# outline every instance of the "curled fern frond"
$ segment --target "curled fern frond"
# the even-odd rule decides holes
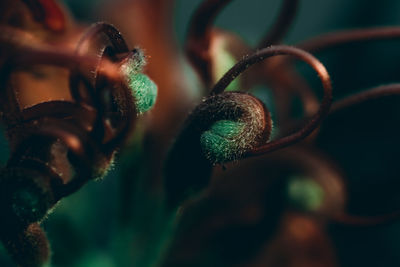
[[[12,227],[22,228],[42,220],[53,206],[61,199],[77,191],[89,180],[103,177],[112,163],[116,150],[120,147],[134,125],[136,114],[134,99],[121,68],[121,61],[129,61],[130,67],[140,72],[145,62],[142,52],[136,48],[131,54],[118,30],[106,23],[98,23],[91,27],[83,36],[78,45],[76,53],[69,51],[59,51],[52,46],[36,43],[31,46],[16,41],[17,37],[28,38],[21,32],[5,27],[15,38],[0,40],[6,47],[18,43],[6,60],[9,64],[0,71],[0,79],[7,87],[1,93],[4,104],[3,109],[3,120],[6,125],[11,148],[11,155],[6,167],[0,175],[1,209],[6,219],[2,222]],[[29,83],[13,83],[17,77],[12,76],[17,72],[27,66],[35,66],[39,64],[64,67],[72,72],[62,77],[70,81],[69,87],[71,99],[54,100],[45,98],[40,102],[25,106],[19,105],[17,91],[18,87],[31,88]],[[143,79],[140,73],[136,73],[146,84],[149,88],[149,80]]]
[[[319,60],[309,53],[301,49],[294,47],[283,45],[277,45],[262,49],[246,57],[240,61],[225,74],[212,89],[211,95],[221,93],[228,87],[230,83],[251,66],[266,59],[276,56],[285,55],[289,55],[299,59],[311,66],[318,75],[322,83],[324,95],[318,110],[304,126],[295,132],[284,137],[266,143],[249,152],[248,156],[255,156],[271,152],[295,143],[305,138],[315,130],[326,116],[328,115],[332,100],[332,87],[330,77],[324,65]]]
[[[269,112],[266,108],[259,100],[254,97],[244,93],[233,93],[218,94],[205,99],[192,113],[191,116],[195,122],[198,128],[204,130],[200,137],[200,142],[203,152],[208,160],[215,164],[223,163],[239,159],[246,152],[256,147],[269,138],[272,127],[272,123]]]
[[[227,92],[205,98],[190,114],[181,132],[170,151],[165,170],[165,182],[168,200],[176,205],[190,192],[195,192],[207,185],[212,168],[216,164],[220,164],[241,158],[243,154],[258,146],[270,137],[272,125],[271,117],[268,110],[258,99],[248,94],[239,92]]]

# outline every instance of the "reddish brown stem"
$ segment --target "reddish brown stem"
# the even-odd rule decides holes
[[[298,47],[311,52],[318,52],[335,46],[358,42],[362,42],[380,40],[387,40],[400,38],[400,27],[394,26],[392,27],[381,27],[362,29],[356,29],[339,31],[325,34],[312,38],[302,42],[297,45]]]
[[[39,64],[47,64],[64,67],[71,69],[83,69],[87,68],[96,70],[97,74],[102,75],[107,78],[107,82],[114,83],[123,87],[121,95],[124,95],[127,102],[130,95],[124,81],[119,68],[119,64],[112,62],[106,58],[99,59],[97,55],[78,54],[73,51],[63,51],[52,46],[34,42],[34,46],[29,46],[30,36],[24,32],[7,27],[0,27],[9,35],[1,39],[3,45],[12,47],[12,55],[7,58],[7,66],[9,66],[6,72],[32,65]],[[124,125],[117,129],[114,134],[114,137],[105,144],[103,144],[104,152],[109,153],[114,150],[116,146],[119,146],[133,125],[133,107],[126,111]],[[96,24],[95,33],[99,31],[103,31],[110,35],[110,39],[115,43],[127,49],[125,43],[119,35],[115,34],[116,30],[110,33],[109,28],[111,27],[104,24]],[[98,94],[106,88],[104,86],[97,88],[100,92],[96,92],[92,87],[95,85],[87,81],[88,77],[83,77],[82,75],[78,75],[82,81],[86,82],[87,89],[91,95]],[[78,85],[75,86],[71,84],[70,89],[73,96],[77,96]],[[97,115],[100,119],[102,105],[96,102]],[[128,103],[127,106],[131,107],[134,103]],[[77,98],[75,101],[80,103]],[[8,76],[5,72],[4,76]],[[114,91],[118,90],[114,87]]]
[[[40,49],[28,47],[24,47],[19,49],[15,56],[11,60],[10,58],[11,63],[20,68],[36,64],[48,64],[56,66],[71,68],[75,68],[77,66],[88,65],[92,65],[98,63],[98,59],[92,56],[81,55],[77,55],[71,51],[62,51],[58,49],[54,48],[50,48]],[[119,69],[117,65],[105,60],[106,61],[100,62],[101,66],[99,68],[103,75],[107,76],[111,80],[120,80],[122,77],[120,73]]]
[[[330,111],[330,114],[332,114],[342,110],[353,106],[373,99],[400,94],[400,86],[399,82],[394,84],[384,85],[380,86],[364,91],[357,93],[343,99],[334,102]]]
[[[333,223],[349,226],[367,226],[365,227],[372,226],[383,225],[397,221],[400,217],[400,210],[398,210],[391,213],[378,216],[359,216],[347,214],[338,214],[331,217],[330,220]]]
[[[257,148],[247,154],[247,156],[255,156],[264,154],[293,144],[303,139],[313,131],[328,114],[332,99],[332,89],[330,77],[323,64],[313,56],[307,52],[297,48],[288,46],[281,45],[279,46],[272,46],[258,51],[252,55],[245,58],[239,62],[226,73],[212,89],[211,94],[218,94],[224,91],[227,86],[239,75],[252,65],[270,57],[282,55],[290,55],[302,60],[311,66],[318,74],[323,86],[324,94],[319,110],[301,129],[294,133],[271,142]]]
[[[364,29],[356,29],[339,31],[325,34],[306,40],[298,44],[297,47],[313,53],[322,51],[337,46],[360,42],[366,42],[382,40],[400,39],[400,27],[394,26],[392,27],[380,27]],[[302,94],[303,101],[306,103],[310,103],[311,107],[314,104],[313,99],[308,97],[306,94],[307,88],[306,86],[302,86],[303,90],[299,90]],[[273,67],[277,68],[281,64],[287,64],[288,60],[284,60]],[[282,65],[280,68],[284,68]]]
[[[118,65],[113,63],[108,60],[102,60],[100,63],[97,56],[85,55],[77,55],[74,51],[64,50],[57,47],[42,43],[29,33],[15,28],[2,25],[0,28],[0,48],[8,51],[6,55],[9,63],[13,64],[13,67],[22,67],[34,64],[48,64],[70,68],[75,68],[78,66],[89,66],[93,65],[97,66],[98,70],[110,80],[119,81],[121,77]]]
[[[231,2],[231,0],[206,0],[198,7],[191,20],[187,36],[186,53],[189,59],[196,68],[205,84],[209,85],[212,80],[209,49],[210,41],[210,35],[212,27],[216,17],[225,6]],[[279,42],[289,29],[289,27],[294,19],[298,4],[298,0],[284,0],[284,2],[276,22],[260,43],[259,48]]]
[[[318,52],[334,47],[347,44],[361,42],[366,42],[382,40],[400,39],[400,27],[394,26],[392,27],[380,27],[364,29],[356,29],[339,31],[325,34],[306,40],[298,44],[297,47],[313,53]],[[314,103],[313,98],[306,95],[308,90],[306,84],[302,90],[298,90],[301,95],[304,103],[309,103],[312,110]],[[281,68],[288,68],[280,65],[287,64],[289,60],[283,60],[272,67],[277,68],[278,66]]]
[[[197,69],[206,85],[210,84],[212,79],[211,72],[209,48],[210,42],[210,34],[213,22],[218,14],[231,0],[206,0],[196,10],[191,20],[187,36],[186,51],[187,56],[191,62]]]
[[[271,45],[279,43],[283,37],[288,31],[290,26],[294,20],[299,4],[299,0],[285,0],[281,8],[280,12],[276,21],[272,27],[268,32],[264,38],[259,42],[258,48],[262,48]]]
[[[395,84],[384,85],[380,86],[364,91],[357,93],[340,100],[335,101],[330,108],[329,115],[331,115],[358,104],[371,100],[394,95],[400,94],[400,84],[394,83]],[[286,132],[290,129],[296,128],[296,126],[292,125],[285,130],[282,132]],[[294,124],[298,126],[298,123]]]
[[[73,72],[70,77],[71,92],[74,98],[78,103],[85,102],[93,103],[98,113],[98,119],[92,131],[99,134],[95,138],[99,140],[104,140],[106,130],[104,126],[107,124],[107,120],[104,99],[101,97],[105,91],[110,90],[114,97],[120,101],[121,117],[121,122],[113,130],[113,136],[103,147],[106,154],[110,153],[124,141],[127,134],[131,131],[134,124],[135,116],[134,118],[135,111],[134,102],[130,91],[123,80],[111,81],[108,79],[104,80],[102,76],[108,78],[107,75],[102,75],[101,66],[102,62],[108,62],[117,66],[120,64],[121,56],[128,56],[129,49],[124,39],[118,30],[108,23],[100,22],[92,25],[83,35],[77,44],[76,55],[88,55],[97,58],[97,63],[85,68],[76,67],[77,74]],[[83,99],[80,94],[78,84],[81,76],[83,76],[92,83],[86,86],[89,90],[89,99]]]
[[[400,84],[399,83],[393,84],[379,86],[368,90],[357,93],[343,99],[334,102],[330,111],[329,115],[342,111],[346,109],[365,102],[371,100],[394,95],[400,95]],[[373,226],[392,222],[400,218],[400,210],[397,210],[390,213],[378,216],[359,216],[347,214],[339,214],[335,215],[330,218],[332,222],[340,224],[350,225],[357,226]]]
[[[312,89],[304,78],[291,65],[284,68],[281,67],[281,61],[286,59],[277,59],[276,62],[266,62],[261,70],[265,77],[265,82],[273,88],[276,100],[278,119],[280,121],[288,121],[290,111],[288,108],[292,95],[292,93],[298,96],[301,100],[303,104],[303,108],[305,116],[310,116],[318,110],[319,102]]]

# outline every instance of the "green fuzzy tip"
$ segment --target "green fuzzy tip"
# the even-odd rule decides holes
[[[143,113],[147,111],[153,107],[155,103],[157,95],[157,87],[155,83],[146,75],[142,73],[143,68],[146,64],[146,58],[143,52],[140,48],[135,48],[131,53],[129,57],[125,60],[121,66],[121,71],[125,76],[129,86],[131,88],[135,101],[136,108],[138,113]]]
[[[228,120],[221,120],[213,124],[210,129],[206,131],[201,135],[200,140],[200,144],[203,151],[208,159],[215,163],[221,163],[233,160],[237,157],[240,153],[239,149],[237,145],[238,140],[237,139],[238,134],[243,131],[245,124],[241,122],[237,122]]]
[[[137,73],[129,77],[129,85],[132,91],[133,95],[135,99],[135,104],[138,112],[143,113],[151,109],[154,105],[156,101],[157,95],[157,85],[146,75],[141,73]]]
[[[322,206],[324,199],[324,192],[318,183],[313,180],[309,178],[298,177],[294,177],[289,180],[288,188],[288,192],[289,202],[295,206],[295,207],[300,209],[304,211],[314,211],[318,209]]]
[[[130,77],[134,75],[142,72],[143,68],[146,64],[147,63],[146,58],[143,52],[140,48],[135,48],[133,52],[131,52],[130,56],[125,60],[121,67],[122,68],[122,72],[128,77]]]

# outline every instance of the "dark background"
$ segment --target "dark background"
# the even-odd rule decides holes
[[[400,97],[390,97],[357,107],[351,112],[341,113],[325,121],[317,145],[337,162],[346,176],[349,193],[349,211],[355,214],[366,215],[375,215],[395,210],[400,207],[399,186],[399,171]],[[127,247],[129,238],[135,238],[135,231],[141,232],[140,228],[126,232],[120,229],[118,222],[118,212],[120,183],[119,174],[122,165],[117,162],[107,177],[99,182],[91,182],[75,194],[62,201],[49,216],[44,225],[52,245],[53,257],[53,266],[92,266],[101,267],[124,266],[148,266],[148,259],[156,256],[139,246]],[[335,99],[339,99],[354,92],[379,85],[398,81],[400,66],[400,41],[392,40],[342,46],[316,55],[326,66],[332,77]],[[327,0],[321,1],[305,0],[300,2],[300,8],[294,23],[283,43],[292,44],[316,35],[335,30],[366,27],[397,25],[400,20],[400,1],[392,0],[375,1],[359,0]],[[387,225],[371,227],[330,227],[330,231],[341,266],[400,266],[400,223],[395,222]],[[236,0],[224,10],[217,20],[217,25],[235,32],[241,36],[250,44],[254,45],[273,22],[282,1],[276,0]],[[177,41],[182,45],[190,16],[200,0],[177,0],[175,10],[175,27]],[[70,0],[65,2],[77,19],[88,22],[99,21],[97,10],[104,1],[84,1]],[[301,71],[317,89],[318,81],[309,69],[299,65]],[[0,156],[1,163],[5,163],[8,154],[7,143],[3,138],[0,143],[2,152]],[[12,266],[5,252],[0,247],[0,266]],[[196,82],[189,79],[192,90],[196,90]],[[142,218],[144,225],[147,218]]]

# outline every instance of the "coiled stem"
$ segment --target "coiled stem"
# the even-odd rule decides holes
[[[357,29],[345,30],[323,34],[313,38],[309,39],[297,44],[298,47],[310,52],[318,52],[340,45],[348,44],[358,42],[362,42],[380,40],[385,40],[396,39],[400,38],[400,27],[394,26],[392,27],[381,27],[361,29]]]
[[[400,86],[399,82],[394,84],[384,85],[369,89],[352,95],[344,98],[333,103],[332,108],[329,115],[332,115],[347,109],[366,102],[384,97],[389,97],[395,95],[400,95]],[[377,216],[362,216],[343,213],[334,214],[329,218],[332,223],[349,226],[373,226],[390,223],[396,221],[400,218],[400,210],[395,210],[395,211],[381,215]]]
[[[281,55],[290,55],[302,60],[311,66],[317,73],[323,85],[324,94],[319,108],[317,112],[300,130],[274,141],[269,142],[258,147],[247,153],[247,156],[254,156],[268,153],[295,143],[303,139],[313,131],[328,114],[332,100],[332,90],[331,81],[328,73],[323,64],[317,59],[306,51],[293,47],[281,45],[277,46],[273,46],[260,50],[253,54],[245,58],[239,62],[226,73],[214,87],[211,92],[211,95],[223,92],[228,85],[238,76],[252,65],[268,58]]]
[[[209,49],[211,40],[211,36],[214,20],[223,8],[231,2],[231,0],[204,0],[196,10],[191,20],[187,36],[186,47],[186,52],[187,56],[200,75],[204,83],[208,86],[212,83],[211,57]],[[261,47],[278,43],[286,33],[294,18],[298,4],[298,0],[284,0],[280,13],[275,23],[266,35],[261,42],[259,47]]]
[[[169,205],[176,206],[190,193],[198,191],[207,185],[213,165],[239,159],[248,151],[258,146],[270,137],[272,124],[269,112],[259,100],[249,94],[237,92],[225,92],[220,94],[207,97],[192,111],[185,123],[184,127],[170,151],[165,168],[165,184]]]

